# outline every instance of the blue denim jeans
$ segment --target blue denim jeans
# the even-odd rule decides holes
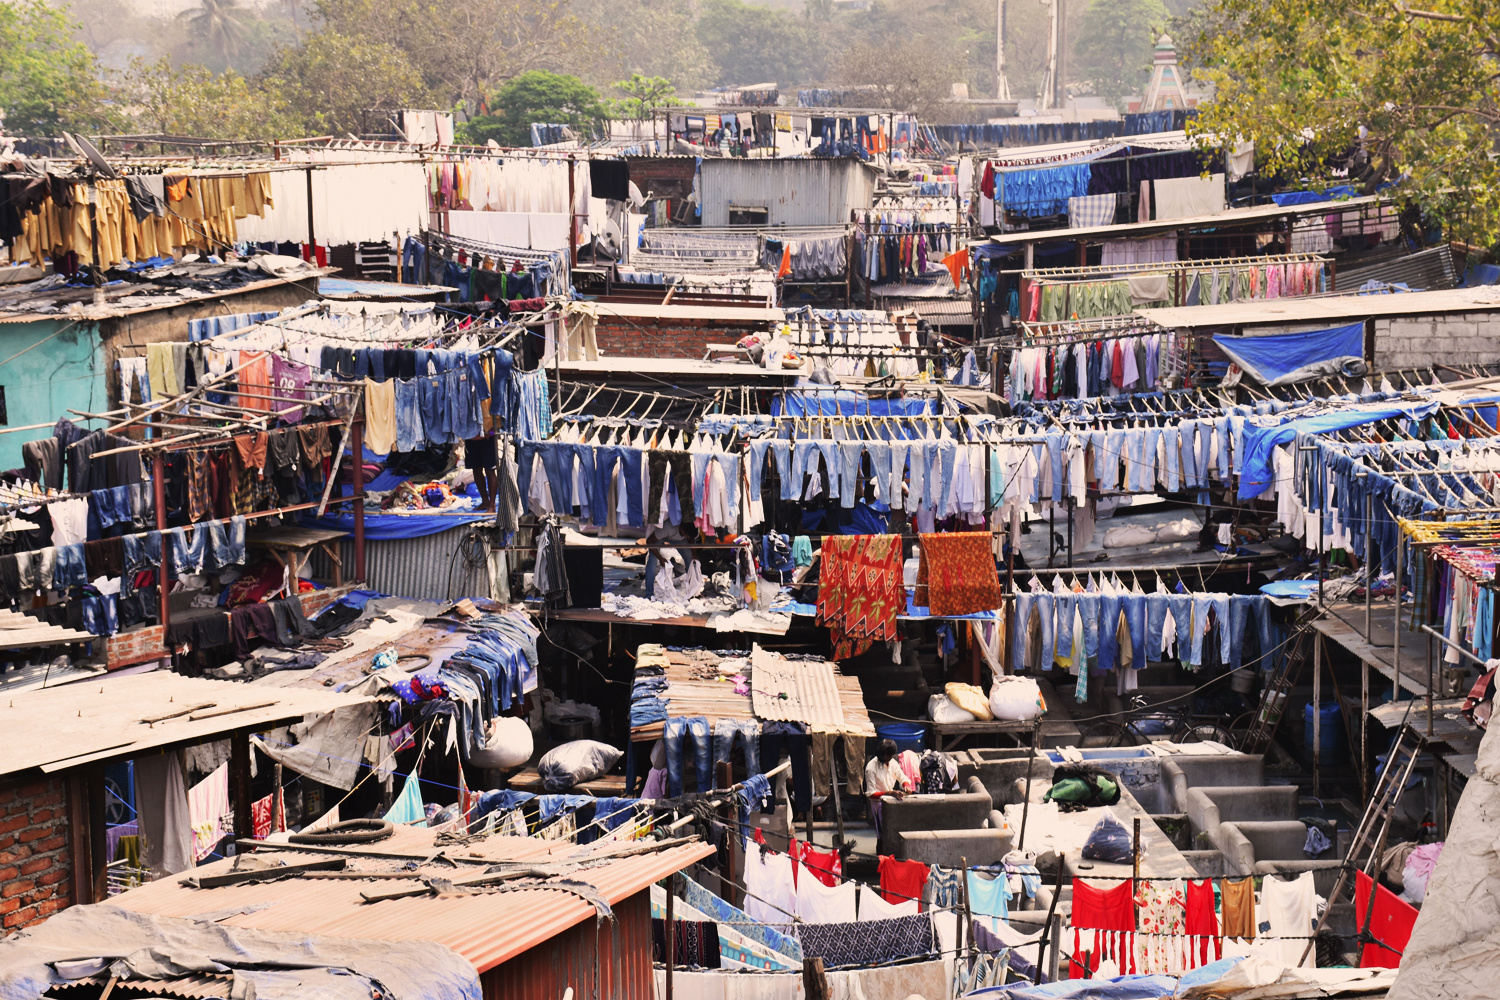
[[[669,718],[665,724],[663,736],[668,776],[668,796],[675,798],[683,795],[683,761],[684,739],[691,741],[693,748],[693,759],[698,792],[706,792],[712,789],[711,740],[708,720],[702,716]]]
[[[865,447],[863,440],[839,441],[840,458],[838,472],[840,482],[839,493],[842,507],[846,509],[853,508],[858,494],[857,483]]]
[[[886,501],[892,508],[903,508],[903,490],[909,445],[906,441],[893,441],[887,446],[889,451],[886,468],[888,475],[888,481],[884,486]]]
[[[1078,595],[1072,594],[1060,595],[1054,594],[1055,644],[1054,653],[1055,657],[1071,657],[1074,643],[1074,622],[1078,601]]]
[[[1041,658],[1037,670],[1048,670],[1052,667],[1055,655],[1056,618],[1055,613],[1056,602],[1053,593],[1040,593],[1035,595],[1035,606],[1041,634]]]
[[[890,504],[889,484],[890,478],[891,446],[884,442],[867,442],[864,447],[870,458],[871,472],[871,481],[876,485],[878,498],[883,502]]]
[[[60,590],[70,586],[88,584],[82,542],[57,547],[57,557],[54,575],[54,588]]]
[[[171,561],[174,575],[179,577],[192,573],[197,573],[202,569],[208,533],[200,529],[194,529],[191,541],[187,538],[186,528],[176,526],[167,533],[171,539]]]
[[[774,442],[770,439],[759,439],[749,443],[746,452],[750,464],[749,473],[749,497],[753,502],[761,499],[762,481],[767,453]]]
[[[840,499],[842,456],[840,446],[841,442],[836,440],[824,440],[817,442],[818,450],[822,457],[827,475],[828,499]]]
[[[1161,427],[1164,457],[1164,467],[1161,472],[1167,492],[1177,492],[1182,486],[1180,471],[1181,465],[1181,445],[1179,428],[1174,426]]]
[[[1183,487],[1193,489],[1200,488],[1204,485],[1198,460],[1198,449],[1197,444],[1198,422],[1194,420],[1184,420],[1179,426]]]
[[[1205,488],[1211,476],[1214,465],[1214,457],[1213,436],[1214,422],[1210,419],[1199,421],[1198,450],[1198,469]]]
[[[580,495],[573,496],[574,503],[581,508],[587,508],[590,518],[596,523],[603,523],[602,508],[606,498],[598,494],[598,481],[596,461],[596,448],[592,445],[574,444],[569,446],[579,466],[578,482]],[[571,464],[564,459],[564,465],[571,468]]]
[[[245,544],[245,532],[246,522],[244,516],[236,515],[229,522],[219,521],[211,521],[199,527],[200,534],[205,526],[209,530],[205,550],[205,568],[218,569],[233,565],[243,565],[246,559]]]
[[[795,812],[805,812],[812,807],[812,789],[810,769],[810,743],[803,726],[799,723],[774,721],[762,724],[760,752],[760,761],[774,764],[780,761],[783,749],[787,752],[791,763],[792,804]]]
[[[447,395],[449,430],[455,440],[470,440],[483,435],[483,409],[479,391],[471,374],[465,367],[448,371],[443,377]]]
[[[426,432],[422,414],[420,380],[398,380],[394,384],[394,404],[396,424],[396,451],[401,452],[410,452],[423,449],[426,445]]]
[[[1083,632],[1083,649],[1086,657],[1097,657],[1099,653],[1100,594],[1094,593],[1084,593],[1077,595],[1079,614]]]
[[[792,445],[792,476],[783,478],[782,487],[782,500],[795,500],[800,499],[806,476],[817,472],[817,462],[816,457],[820,452],[815,441],[799,440]],[[695,495],[699,489],[695,485]]]
[[[446,396],[446,385],[444,377],[440,375],[421,377],[417,380],[420,388],[419,398],[426,442],[430,444],[447,444],[457,440],[452,433]]]
[[[759,742],[761,734],[761,723],[756,720],[742,720],[720,719],[715,722],[713,733],[713,760],[715,764],[730,760],[737,734],[742,744],[747,777],[762,773],[759,761]]]
[[[1119,430],[1104,430],[1102,445],[1095,439],[1096,458],[1095,469],[1100,489],[1106,491],[1118,489],[1119,484],[1120,463],[1125,450],[1126,432]]]
[[[1229,416],[1220,416],[1215,423],[1218,440],[1215,454],[1220,481],[1228,481],[1230,477],[1230,446],[1232,429]]]
[[[1051,494],[1050,499],[1054,502],[1060,502],[1065,481],[1065,473],[1063,455],[1064,436],[1061,430],[1054,428],[1048,430],[1045,434],[1047,453],[1049,457],[1051,474]]]
[[[1131,639],[1132,667],[1137,670],[1145,668],[1149,659],[1153,659],[1147,648],[1147,600],[1145,595],[1127,595],[1121,599],[1127,627]]]
[[[1031,614],[1035,605],[1035,595],[1029,592],[1018,591],[1015,597],[1015,624],[1012,635],[1012,670],[1018,672],[1026,669],[1027,632]]]
[[[1146,637],[1148,655],[1151,660],[1161,660],[1166,617],[1170,607],[1170,594],[1149,594],[1146,598],[1146,612],[1147,616]]]
[[[741,471],[741,457],[736,454],[715,454],[714,458],[720,466],[724,476],[729,510],[733,514],[739,511],[740,503],[739,494],[742,476]],[[639,465],[643,452],[635,449],[628,449],[635,452],[636,470],[637,474],[634,482],[639,482]],[[633,520],[631,525],[639,527],[644,525]]]
[[[1191,658],[1194,599],[1192,594],[1172,594],[1167,596],[1169,607],[1174,621],[1176,633],[1176,656],[1181,663],[1189,663]]]
[[[1229,595],[1199,594],[1193,596],[1193,619],[1191,665],[1198,666],[1202,664],[1203,645],[1208,623],[1208,613],[1211,608],[1215,613],[1220,641],[1220,651],[1221,659],[1227,659],[1229,651],[1223,647],[1227,644],[1226,635],[1229,627],[1230,601]]]
[[[626,447],[605,447],[596,449],[595,485],[594,496],[598,498],[607,497],[610,480],[617,460],[620,464],[621,489],[627,493],[627,522],[630,526],[639,528],[645,525],[644,500],[641,495],[640,485],[643,454],[641,449]],[[701,512],[702,494],[701,478],[695,454],[694,469],[695,480],[694,491],[696,504],[695,509]],[[602,520],[600,514],[594,513],[596,521]]]
[[[905,509],[907,513],[914,513],[922,508],[926,490],[926,473],[930,444],[926,442],[910,442],[907,447],[909,466],[909,481]],[[893,467],[896,461],[893,452]]]
[[[1118,660],[1118,648],[1117,637],[1119,624],[1121,617],[1121,598],[1117,595],[1100,594],[1098,668],[1102,671],[1111,671],[1116,668]]]
[[[558,512],[565,514],[571,512],[575,502],[573,495],[573,445],[548,441],[537,445],[546,474],[553,503]]]

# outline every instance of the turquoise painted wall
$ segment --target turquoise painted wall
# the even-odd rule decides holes
[[[97,421],[85,422],[67,412],[68,408],[98,413],[108,409],[101,340],[95,323],[59,319],[25,323],[0,324],[0,386],[4,387],[9,428],[57,420],[65,416],[91,431],[102,425]],[[0,470],[23,468],[20,448],[24,442],[52,436],[49,429],[0,434]]]

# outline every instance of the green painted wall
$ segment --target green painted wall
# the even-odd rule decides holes
[[[4,387],[8,427],[50,422],[66,417],[91,430],[101,426],[99,422],[85,422],[67,412],[69,408],[98,413],[108,409],[102,346],[96,324],[59,319],[27,323],[0,324],[0,386]],[[0,434],[0,470],[23,468],[20,448],[24,442],[51,436],[50,429]]]

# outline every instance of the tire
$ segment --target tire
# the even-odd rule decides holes
[[[1118,722],[1107,721],[1097,723],[1084,731],[1078,745],[1079,749],[1127,747],[1139,745],[1139,741],[1133,730],[1124,724]]]
[[[1231,749],[1235,749],[1237,744],[1235,737],[1218,725],[1210,724],[1190,725],[1178,732],[1174,738],[1175,742],[1180,743],[1217,742]]]
[[[394,824],[389,821],[372,819],[353,819],[340,822],[320,831],[295,834],[289,837],[289,843],[322,846],[337,846],[367,844],[381,841],[393,836]]]

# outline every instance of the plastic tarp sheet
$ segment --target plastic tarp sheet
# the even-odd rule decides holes
[[[1301,997],[1357,995],[1363,993],[1384,993],[1395,982],[1395,970],[1339,967],[1322,969],[1289,967],[1265,957],[1253,955],[1248,957],[1227,958],[1207,964],[1184,975],[1179,982],[1173,1000],[1223,1000],[1243,996],[1249,998]]]
[[[1260,336],[1238,336],[1216,335],[1212,339],[1249,375],[1265,385],[1275,386],[1338,373],[1349,362],[1363,360],[1364,323],[1357,322],[1346,326],[1306,332]]]
[[[1308,190],[1294,191],[1271,195],[1271,199],[1277,206],[1282,207],[1310,204],[1338,199],[1354,197],[1357,193],[1353,187],[1345,185],[1341,185],[1330,188],[1323,192]]]
[[[924,415],[932,412],[930,401],[921,399],[871,399],[866,393],[831,388],[821,389],[799,389],[788,391],[773,400],[773,414],[800,417],[815,416],[862,415],[898,417]]]
[[[1347,408],[1292,420],[1272,427],[1256,426],[1247,419],[1244,430],[1244,450],[1238,496],[1242,500],[1259,496],[1274,484],[1272,458],[1275,447],[1294,441],[1299,434],[1326,433],[1394,417],[1423,418],[1436,411],[1438,402],[1429,402],[1402,406],[1387,404],[1359,404]]]
[[[494,519],[494,513],[412,515],[388,514],[372,514],[367,512],[365,518],[365,538],[370,541],[419,538],[454,529],[471,523]],[[354,529],[354,515],[350,513],[329,513],[322,517],[304,516],[298,520],[301,525],[311,528],[338,530],[352,533]]]
[[[34,1000],[52,987],[96,976],[116,976],[122,979],[165,980],[196,974],[231,974],[230,997],[260,1000],[367,1000],[377,994],[393,1000],[481,1000],[481,989],[475,967],[449,948],[433,941],[383,941],[337,938],[224,926],[207,919],[165,917],[133,912],[113,905],[99,904],[66,908],[43,923],[0,941],[0,1000]]]
[[[1176,977],[1157,975],[1127,976],[1112,979],[1070,979],[1042,985],[999,986],[977,990],[964,996],[981,996],[998,1000],[1154,1000],[1172,996],[1178,984]]]
[[[252,736],[252,743],[268,756],[301,775],[346,791],[353,788],[360,774],[360,765],[365,737],[375,726],[377,705],[371,702],[308,716],[287,730],[295,744],[268,736]]]

